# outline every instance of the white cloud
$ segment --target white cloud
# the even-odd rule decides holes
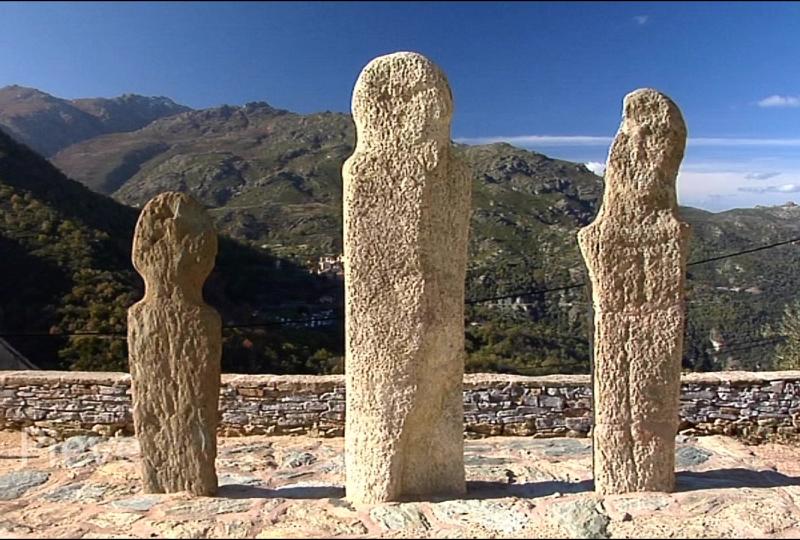
[[[800,138],[712,138],[703,137],[699,138],[690,138],[686,144],[696,146],[757,146],[774,146],[791,147],[800,146]]]
[[[518,136],[498,136],[463,138],[456,138],[455,142],[466,144],[488,144],[500,142],[505,142],[514,145],[526,147],[533,146],[599,146],[608,145],[613,141],[612,137],[587,136],[577,135],[560,136],[542,135],[522,135]]]
[[[739,164],[734,161],[727,165],[724,165],[715,171],[713,167],[705,168],[705,163],[682,165],[678,178],[678,196],[680,204],[697,207],[713,211],[719,211],[737,208],[752,207],[756,205],[781,205],[791,199],[793,194],[800,192],[800,164],[795,161],[784,163],[781,177],[786,179],[785,183],[765,186],[753,185],[753,180],[747,178],[750,174],[747,167],[739,171],[734,170]]]
[[[613,137],[605,136],[565,135],[561,136],[547,135],[518,135],[510,136],[465,137],[453,139],[458,143],[476,145],[503,142],[522,147],[533,147],[556,146],[562,147],[577,146],[608,146],[613,141]],[[719,147],[800,147],[800,138],[728,138],[698,137],[688,139],[687,145],[694,146]]]
[[[606,168],[605,164],[600,162],[591,161],[585,163],[586,168],[598,176],[603,176]]]
[[[762,172],[760,173],[749,173],[744,176],[745,179],[750,180],[765,180],[777,176],[781,174],[780,172]]]
[[[791,193],[800,192],[800,184],[791,183],[775,186],[755,187],[747,186],[738,188],[738,191],[753,193]]]
[[[796,107],[800,107],[800,96],[790,96],[772,95],[757,102],[757,106],[764,108],[777,108]]]
[[[649,15],[638,15],[633,17],[633,21],[637,24],[639,25],[643,25],[647,23],[649,19]]]
[[[680,204],[716,211],[765,205],[782,205],[800,193],[800,159],[795,149],[800,148],[800,138],[752,138],[697,137],[689,139],[687,152],[678,177],[678,197]],[[479,144],[505,142],[543,152],[552,157],[583,164],[595,174],[603,175],[603,160],[613,139],[609,136],[583,135],[517,135],[455,139],[465,144]],[[780,176],[780,185],[770,179]]]

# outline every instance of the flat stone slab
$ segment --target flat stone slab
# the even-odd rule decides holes
[[[680,469],[702,464],[710,458],[712,454],[708,451],[694,446],[683,446],[676,449],[676,467]]]
[[[389,504],[379,505],[372,508],[369,514],[370,518],[379,525],[382,530],[389,531],[423,532],[431,529],[431,525],[418,504],[411,503],[409,504]]]
[[[751,447],[728,437],[677,438],[677,490],[673,493],[642,493],[598,497],[592,491],[590,439],[537,439],[521,437],[497,437],[465,442],[468,488],[467,496],[355,507],[344,498],[343,439],[317,439],[305,437],[256,437],[220,438],[217,465],[221,486],[215,497],[194,497],[187,493],[143,495],[138,470],[139,450],[134,438],[99,439],[86,448],[62,453],[24,443],[19,433],[0,432],[0,509],[0,536],[15,538],[67,537],[72,538],[143,538],[166,537],[217,538],[477,538],[593,538],[670,537],[783,538],[800,536],[800,447],[772,443]],[[95,456],[99,459],[67,468],[62,464],[64,455]],[[247,459],[252,451],[262,459]],[[274,462],[263,458],[274,453]]]
[[[59,443],[49,447],[49,451],[54,454],[77,454],[86,452],[95,445],[104,440],[101,436],[89,436],[81,435],[71,437]]]
[[[43,471],[31,470],[21,470],[10,472],[0,476],[0,500],[9,500],[18,498],[31,488],[38,486],[46,482],[49,477],[49,473]]]
[[[45,494],[44,499],[48,501],[61,503],[68,502],[99,502],[103,500],[105,494],[108,489],[106,486],[98,485],[86,485],[78,483],[76,484],[69,484],[61,486]]]
[[[110,503],[113,508],[123,510],[137,511],[144,512],[148,511],[162,499],[162,496],[153,494],[154,495],[143,495],[131,497],[127,499],[121,499],[113,501]]]

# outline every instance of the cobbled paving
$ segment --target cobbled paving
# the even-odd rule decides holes
[[[678,472],[676,492],[633,494],[597,498],[592,492],[590,439],[500,437],[465,441],[468,490],[466,497],[353,507],[344,496],[343,440],[264,436],[220,438],[217,466],[220,486],[216,497],[193,497],[185,493],[158,495],[141,493],[138,466],[138,444],[133,437],[97,438],[76,437],[56,445],[39,448],[21,432],[0,432],[0,537],[7,538],[331,538],[576,538],[703,537],[779,538],[800,537],[800,447],[773,443],[749,447],[727,436],[679,437],[676,458]]]

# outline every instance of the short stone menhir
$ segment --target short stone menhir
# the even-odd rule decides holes
[[[201,205],[186,194],[170,192],[157,195],[142,210],[136,228],[133,243],[133,264],[145,281],[145,297],[128,310],[129,363],[132,383],[134,425],[141,449],[144,491],[150,493],[187,491],[197,495],[213,495],[217,489],[215,461],[217,451],[216,430],[219,419],[218,407],[221,365],[221,320],[217,312],[203,302],[202,287],[213,266],[217,251],[217,237],[209,217]]]
[[[638,491],[672,491],[675,480],[675,438],[679,421],[680,375],[684,321],[684,285],[690,226],[677,218],[676,177],[684,153],[686,129],[680,110],[668,97],[652,89],[642,89],[625,96],[623,121],[610,150],[605,175],[605,190],[601,208],[594,222],[578,233],[579,245],[589,270],[594,308],[594,478],[596,491],[602,495]]]
[[[471,201],[471,176],[454,152],[449,133],[454,104],[446,77],[438,67],[420,54],[403,52],[375,58],[363,69],[351,99],[357,138],[355,152],[343,165],[346,383],[345,465],[347,498],[357,505],[465,494],[462,386],[464,370],[464,294]],[[687,132],[680,111],[670,99],[655,90],[642,89],[625,96],[623,121],[609,154],[603,203],[595,222],[580,231],[577,239],[590,272],[594,309],[594,469],[596,490],[601,494],[674,489],[675,437],[678,425],[685,275],[689,227],[677,218],[676,177],[683,155]],[[202,300],[202,286],[214,264],[218,238],[202,206],[184,193],[163,193],[147,203],[140,216],[134,237],[133,262],[146,281],[145,298],[129,309],[128,333],[135,429],[141,445],[144,491],[213,495],[218,487],[215,467],[221,351],[221,317]]]
[[[450,131],[453,108],[451,92],[444,73],[428,59],[416,53],[402,52],[376,58],[361,71],[351,99],[357,138],[355,152],[343,165],[344,195],[344,244],[346,313],[345,346],[346,402],[345,453],[347,498],[354,502],[367,504],[444,494],[456,495],[465,493],[465,474],[463,454],[464,291],[471,198],[471,179],[467,167],[453,154]]]

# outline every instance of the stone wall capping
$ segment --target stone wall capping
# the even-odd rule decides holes
[[[497,387],[503,384],[517,384],[526,386],[553,387],[585,387],[591,382],[591,376],[587,374],[558,374],[543,376],[528,376],[505,374],[481,373],[467,374],[464,377],[464,388],[477,388],[485,386]]]
[[[269,390],[288,391],[332,391],[337,387],[343,387],[345,383],[344,375],[274,375],[264,374],[254,375],[232,374],[222,374],[222,384],[237,388],[264,388]]]
[[[37,385],[46,384],[51,387],[59,385],[130,385],[130,377],[129,373],[115,372],[88,372],[25,370],[27,371],[0,371],[0,386],[5,387],[12,386]]]
[[[17,371],[0,371],[0,388],[19,387],[27,385],[39,386],[44,385],[52,389],[67,385],[107,386],[116,385],[130,386],[130,374],[122,372],[85,372],[30,370]],[[345,388],[345,375],[284,375],[262,374],[221,374],[222,385],[235,388],[273,388],[280,382],[310,393],[316,388],[329,386]],[[464,388],[496,388],[511,383],[529,387],[586,387],[592,378],[587,374],[558,374],[542,376],[528,376],[508,374],[480,373],[469,373],[464,376]],[[800,383],[800,370],[794,371],[778,371],[756,372],[734,371],[694,373],[681,373],[681,385],[717,386],[726,381],[736,386],[761,385],[766,382],[783,381]]]
[[[56,439],[86,433],[133,434],[131,408],[130,377],[124,373],[37,371],[16,371],[0,373],[0,428],[40,433]],[[465,435],[470,438],[492,436],[587,437],[593,424],[590,381],[589,375],[554,375],[538,377],[483,373],[466,375],[464,379]],[[681,377],[681,430],[694,434],[739,434],[761,441],[777,434],[800,433],[800,371],[688,373]],[[344,434],[345,411],[344,376],[226,374],[222,376],[219,403],[221,418],[218,433],[233,436],[253,434],[287,435],[318,432],[323,437],[340,437]],[[276,390],[278,383],[293,390]],[[285,425],[289,414],[292,426]]]
[[[726,371],[724,372],[698,373],[691,373],[683,374],[681,378],[682,384],[728,384],[737,386],[758,385],[762,384],[766,382],[796,379],[797,371],[745,372],[747,371]]]

